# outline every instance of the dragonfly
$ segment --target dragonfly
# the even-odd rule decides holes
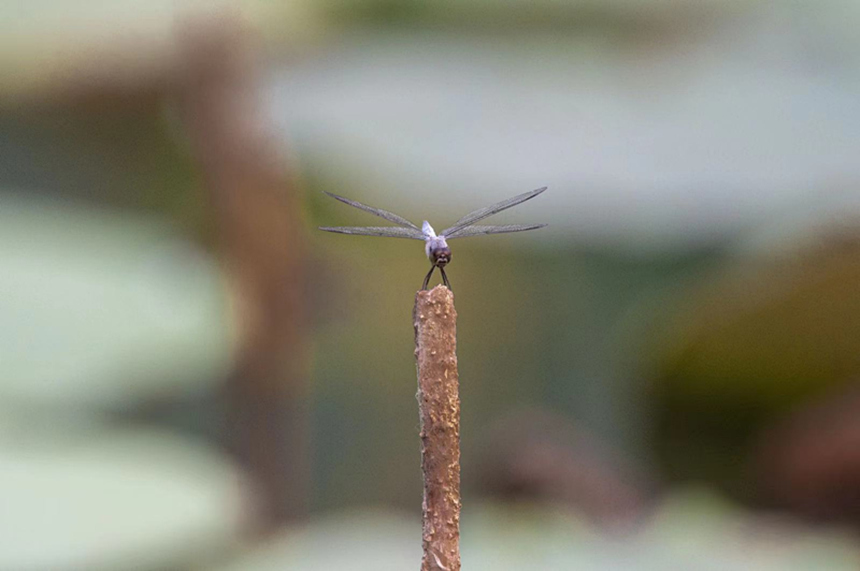
[[[519,232],[543,228],[546,224],[477,225],[477,222],[536,197],[548,188],[542,187],[473,211],[465,215],[448,228],[437,234],[426,219],[421,228],[405,218],[388,211],[363,204],[329,192],[325,192],[328,196],[353,207],[370,213],[398,225],[370,227],[360,226],[332,227],[319,227],[324,231],[344,234],[413,239],[425,241],[425,253],[431,263],[431,267],[424,280],[422,289],[426,290],[434,270],[438,267],[445,287],[452,289],[444,267],[453,259],[448,243],[449,240],[481,235]]]

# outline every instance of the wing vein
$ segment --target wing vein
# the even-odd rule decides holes
[[[383,237],[405,238],[409,239],[424,240],[425,238],[423,234],[420,230],[410,228],[390,227],[319,227],[320,230],[336,233],[355,235],[361,235]]]
[[[335,194],[323,191],[325,194],[339,201],[356,208],[365,211],[402,226],[416,230],[420,232],[420,228],[408,220],[394,213],[357,202]]]
[[[467,226],[458,230],[451,235],[446,235],[447,239],[461,238],[480,235],[519,232],[542,228],[547,224],[533,224],[529,225],[519,224],[511,224],[509,225],[488,225],[490,226],[477,225]]]
[[[461,230],[483,219],[533,198],[545,191],[548,187],[544,187],[525,193],[516,196],[477,210],[471,212],[460,219],[451,227],[444,230],[441,234],[446,237],[453,237]]]

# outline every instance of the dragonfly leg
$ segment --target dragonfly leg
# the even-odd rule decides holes
[[[427,290],[430,278],[431,278],[432,274],[436,267],[435,265],[431,265],[430,271],[427,274],[425,278],[422,286],[422,290]]]
[[[440,270],[443,282],[443,286],[444,285],[450,290],[452,289],[444,268],[440,266]]]

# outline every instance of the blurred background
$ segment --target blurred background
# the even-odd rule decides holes
[[[448,272],[457,296],[462,411],[462,555],[465,569],[840,570],[860,567],[860,35],[860,5],[853,1],[619,0],[393,2],[385,0],[37,2],[0,4],[0,571],[127,570],[409,569],[419,566],[421,483],[411,308],[428,263],[418,242],[323,234],[317,225],[374,225],[378,220],[325,197],[326,190],[444,228],[469,210],[546,185],[549,192],[492,220],[551,224],[544,231],[458,240]]]

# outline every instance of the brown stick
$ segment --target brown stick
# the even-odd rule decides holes
[[[419,291],[416,295],[413,317],[415,332],[420,430],[422,445],[422,468],[424,481],[423,516],[423,546],[422,571],[438,570],[459,571],[461,566],[459,548],[460,490],[460,417],[459,384],[456,351],[456,315],[453,293],[441,284],[430,291]]]

